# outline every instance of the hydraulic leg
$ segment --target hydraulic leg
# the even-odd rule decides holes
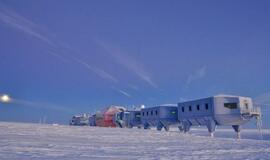
[[[160,126],[162,130],[163,127],[165,130],[165,131],[169,131],[169,125],[167,123],[163,123],[161,120],[158,124],[159,128]]]
[[[241,133],[240,135],[241,127],[240,125],[232,125],[232,127],[235,131],[236,133],[237,131],[237,139],[241,139]]]
[[[179,131],[182,132],[184,131],[184,127],[181,125],[182,126],[178,126]]]
[[[163,126],[161,122],[159,122],[157,126],[157,130],[160,131],[162,130]]]
[[[180,132],[184,132],[184,126],[182,122],[180,122],[180,126],[179,124],[178,128]]]
[[[189,122],[185,122],[183,123],[184,133],[186,133],[190,131],[191,124]]]
[[[150,125],[147,123],[145,124],[144,125],[144,129],[150,129]]]
[[[169,125],[165,125],[167,126],[164,126],[165,131],[169,131]]]
[[[216,124],[214,120],[209,120],[207,123],[208,132],[209,132],[211,137],[214,137],[214,133],[216,128]]]

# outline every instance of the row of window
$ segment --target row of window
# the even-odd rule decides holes
[[[204,109],[207,110],[209,109],[209,106],[207,102],[204,106]],[[201,106],[199,105],[196,106],[197,111],[200,111],[201,110]],[[191,106],[189,106],[188,109],[190,112],[192,111],[193,107]],[[185,107],[180,108],[182,109],[182,112],[185,112]]]
[[[142,116],[145,116],[146,113],[146,116],[152,115],[151,116],[154,114],[153,110],[149,112],[148,111],[146,112],[142,112]],[[178,113],[177,112],[176,110],[172,110],[171,109],[170,114],[174,115]],[[156,109],[155,111],[155,115],[158,115],[158,111]]]
[[[149,116],[149,115],[153,116],[154,112],[152,109],[149,113],[149,111],[145,112],[142,112],[142,116],[146,116],[144,115]],[[158,115],[158,111],[156,109],[155,111],[155,115]]]
[[[142,112],[142,116],[149,116],[149,115],[153,116],[154,115],[154,111],[152,110],[150,111]],[[209,109],[209,105],[207,103],[204,105],[204,109],[207,110]],[[196,107],[198,111],[201,110],[200,105],[197,105]],[[192,110],[192,106],[189,106],[188,109],[191,113]],[[182,109],[182,112],[185,112],[185,107],[180,108]],[[155,115],[158,115],[158,111],[156,109],[155,111]],[[176,112],[174,111],[170,112],[173,114],[176,114]]]
[[[237,107],[237,103],[226,103],[225,102],[224,107],[231,109],[236,109]],[[154,111],[152,110],[150,111],[142,112],[142,116],[147,116],[151,115],[152,116],[154,115]],[[204,103],[204,110],[209,110],[209,106],[207,102],[205,105]],[[203,109],[199,104],[197,105],[196,106],[197,111],[201,111],[199,110]],[[191,105],[188,107],[188,111],[192,112],[193,108]],[[182,112],[185,112],[185,107],[183,107],[181,108]],[[158,111],[156,109],[155,111],[155,115],[158,115]],[[245,104],[246,108],[248,108],[248,104]],[[175,110],[174,112],[173,110],[172,114],[176,114]]]

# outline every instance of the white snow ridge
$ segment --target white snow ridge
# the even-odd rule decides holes
[[[135,129],[106,128],[92,127],[58,126],[39,124],[8,123],[0,122],[0,160],[97,160],[101,159],[108,160],[135,160],[139,159],[143,160],[170,159],[180,160],[192,159],[196,160],[211,159],[222,159],[226,160],[231,159],[245,159],[254,160],[261,159],[270,160],[270,130],[264,130],[264,140],[258,140],[256,130],[243,130],[242,135],[243,139],[239,140],[232,138],[235,134],[232,130],[218,129],[216,134],[216,138],[207,137],[207,129],[193,129],[190,134],[183,134],[179,132],[173,131],[168,132],[151,130]]]

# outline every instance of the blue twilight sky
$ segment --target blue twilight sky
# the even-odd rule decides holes
[[[186,1],[172,0],[166,1],[148,0],[129,1],[123,0],[110,1],[100,0],[82,0],[78,1],[66,0],[55,1],[51,0],[42,1],[30,0],[0,0],[0,93],[8,93],[15,100],[10,104],[0,104],[0,121],[38,122],[40,118],[46,118],[48,122],[67,123],[71,115],[84,112],[94,112],[110,104],[121,105],[138,105],[143,104],[150,106],[158,104],[175,103],[185,100],[205,97],[221,93],[253,97],[256,103],[262,104],[265,112],[264,122],[269,121],[270,93],[270,1],[227,0],[221,1]],[[265,127],[270,127],[266,122]]]

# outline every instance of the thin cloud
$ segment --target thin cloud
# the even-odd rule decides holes
[[[46,36],[42,34],[39,30],[40,26],[39,26],[26,18],[9,9],[5,7],[1,6],[0,9],[0,20],[9,26],[13,28],[28,34],[50,45],[53,45],[53,42]]]
[[[122,51],[111,46],[102,42],[98,42],[100,41],[96,42],[111,55],[115,60],[115,61],[131,71],[141,79],[151,86],[155,88],[158,88],[158,86],[152,79],[150,75],[143,66],[143,64],[131,57],[126,54]]]
[[[202,78],[205,77],[207,68],[205,67],[207,66],[202,66],[202,67],[197,69],[196,71],[188,76],[186,83],[187,87],[189,85],[194,81]]]
[[[115,83],[118,83],[118,79],[115,78],[115,77],[101,69],[94,66],[92,66],[89,64],[77,58],[74,58],[74,60],[86,68],[95,73],[100,77],[104,79],[109,80]]]
[[[139,89],[139,87],[135,85],[131,84],[128,84],[129,87],[134,90],[138,91]]]
[[[91,66],[78,58],[72,58],[72,56],[66,57],[62,56],[63,52],[68,53],[73,53],[74,55],[74,51],[71,49],[63,42],[58,41],[50,37],[48,33],[42,32],[42,27],[38,25],[30,20],[20,15],[1,4],[0,9],[0,23],[1,21],[5,24],[17,30],[27,34],[45,43],[51,47],[50,49],[55,51],[51,51],[45,52],[51,55],[64,62],[66,62],[70,60],[74,60],[89,70],[95,73],[100,77],[106,80],[113,81],[111,82],[117,83],[118,81],[115,77],[101,69],[94,66]]]
[[[127,92],[112,86],[111,88],[121,94],[129,98],[133,97],[128,93]]]
[[[56,53],[52,51],[48,51],[47,53],[59,59],[64,62],[68,62],[70,61],[66,58],[65,58],[59,54]]]

